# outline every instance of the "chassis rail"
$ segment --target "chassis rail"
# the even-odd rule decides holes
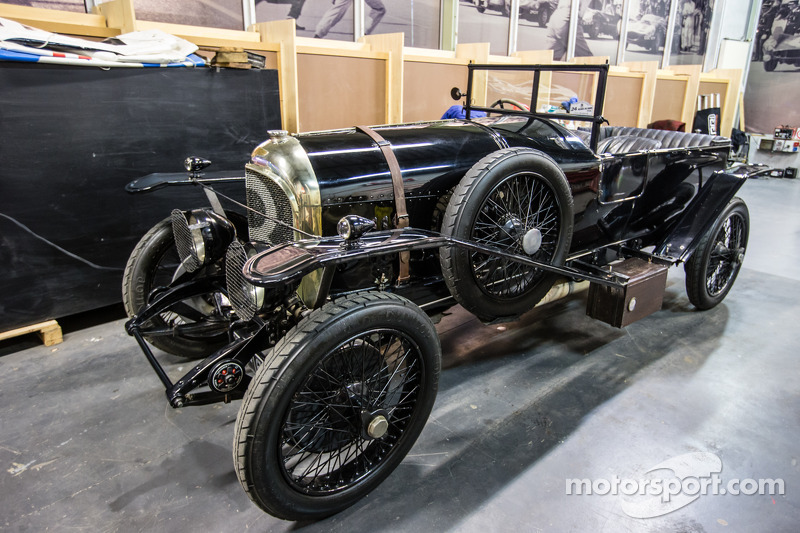
[[[368,233],[356,242],[349,242],[340,237],[298,241],[281,245],[261,253],[248,260],[244,267],[244,277],[253,284],[267,288],[298,282],[302,277],[316,270],[362,259],[401,252],[453,246],[493,255],[573,279],[586,280],[606,287],[623,288],[629,277],[615,272],[604,272],[587,268],[581,263],[576,263],[572,266],[546,263],[494,247],[454,238],[432,231],[413,228],[405,228]]]

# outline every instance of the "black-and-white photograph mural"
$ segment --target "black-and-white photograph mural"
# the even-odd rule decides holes
[[[566,59],[569,32],[571,0],[520,0],[520,10],[517,43],[517,50],[533,50],[552,49],[556,60]],[[585,53],[579,54],[576,47],[576,55],[592,55]]]
[[[508,39],[510,23],[509,11],[510,5],[510,0],[459,0],[458,15],[458,30],[457,39],[458,43],[473,43],[490,42],[490,54],[503,55],[508,54]]]
[[[678,4],[670,60],[670,64],[702,64],[707,45],[707,41],[714,5],[714,0],[677,0]]]
[[[624,57],[625,61],[648,61],[659,60],[663,54],[666,38],[670,5],[670,0],[631,0],[627,27],[626,46]]]
[[[244,29],[242,0],[133,0],[134,8],[137,19],[142,20],[239,30]]]
[[[385,15],[372,33],[393,33],[404,32],[404,46],[437,49],[439,45],[441,0],[408,0],[400,2],[388,0],[384,2],[387,10]],[[369,9],[367,9],[367,23],[369,23]]]
[[[754,44],[753,60],[763,62],[764,71],[773,72],[781,65],[800,66],[800,3],[796,0],[773,1],[765,0],[762,6],[762,11]]]
[[[747,81],[745,96],[745,110],[757,108],[761,111],[757,114],[747,112],[747,131],[761,133],[771,133],[775,127],[785,124],[795,125],[800,124],[800,109],[796,104],[797,90],[786,90],[800,85],[800,3],[796,0],[763,0],[761,8],[761,14],[753,47],[753,54]]]
[[[354,15],[353,0],[256,0],[256,21],[261,22],[276,20],[285,18],[294,19],[298,36],[350,41],[354,41]],[[375,30],[387,12],[387,7],[383,0],[365,0],[366,19],[365,24],[365,30]]]
[[[354,41],[354,0],[256,0],[256,20],[260,22],[284,19],[294,19],[298,36],[350,41]],[[405,45],[424,48],[439,48],[439,38],[441,0],[410,0],[402,2],[396,2],[388,0],[364,0],[364,30],[366,35],[384,33],[404,33]]]
[[[65,11],[82,12],[86,12],[86,6],[84,0],[3,0],[2,3],[40,8],[52,9]]]
[[[608,57],[611,64],[615,65],[622,18],[622,0],[580,0],[580,23],[578,31],[583,33],[592,55]]]

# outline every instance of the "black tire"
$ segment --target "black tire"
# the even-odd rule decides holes
[[[441,232],[444,215],[455,188],[454,187],[447,191],[439,198],[431,216],[431,230],[437,232]]]
[[[695,251],[685,265],[687,294],[691,303],[700,310],[710,309],[721,303],[732,287],[740,269],[746,249],[749,231],[749,212],[744,201],[736,196],[729,204],[707,233],[703,236]]]
[[[596,39],[598,36],[598,31],[597,27],[593,25],[589,25],[586,29],[586,33],[587,33],[590,39]]]
[[[286,520],[315,520],[344,510],[378,486],[404,458],[424,427],[435,400],[440,369],[441,350],[434,326],[422,310],[404,298],[389,293],[363,292],[332,301],[308,315],[270,351],[246,393],[236,421],[233,456],[238,479],[253,502],[267,513]],[[365,433],[376,412],[385,414],[389,426],[383,437],[371,438]]]
[[[538,13],[537,18],[538,25],[543,28],[546,27],[549,22],[551,13],[549,7],[541,7]]]
[[[170,218],[166,218],[149,230],[136,245],[127,262],[123,276],[122,291],[123,304],[129,317],[133,317],[147,302],[152,289],[169,284],[180,262],[176,247]],[[181,334],[178,329],[172,336],[146,336],[147,340],[154,346],[168,353],[189,358],[200,358],[209,355],[227,343],[227,333],[228,319],[217,316],[212,294],[192,300],[193,309],[204,316],[183,316],[173,311],[162,313],[148,322],[148,326],[158,329],[206,320],[209,324],[209,331],[187,334]]]
[[[777,59],[773,58],[769,59],[771,60],[764,61],[764,67],[765,71],[770,72],[774,71],[777,67],[778,63]]]
[[[484,6],[478,5],[477,7],[476,5],[476,10],[480,13],[484,13],[486,9]]]
[[[490,154],[475,164],[460,181],[451,198],[443,220],[442,233],[460,239],[501,247],[511,252],[526,255],[520,242],[524,235],[538,229],[541,235],[541,247],[529,257],[553,264],[563,264],[569,250],[573,228],[573,201],[566,178],[556,162],[542,152],[527,148],[508,148]],[[458,303],[484,321],[516,317],[531,309],[547,292],[558,276],[493,256],[456,247],[447,247],[440,250],[440,263],[447,286]]]
[[[653,40],[649,43],[648,47],[649,51],[656,53],[658,52],[661,45],[660,43],[665,40],[664,34],[660,31],[656,33],[656,34]]]

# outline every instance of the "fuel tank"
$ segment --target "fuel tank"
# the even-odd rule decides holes
[[[499,138],[488,128],[460,121],[440,121],[425,123],[376,127],[373,129],[390,143],[401,169],[407,198],[442,194],[452,187],[454,175],[462,175],[480,158],[505,146]],[[392,183],[388,164],[379,147],[365,134],[355,129],[347,129],[297,135],[298,140],[307,153],[318,182],[323,206],[393,200]]]
[[[411,225],[417,227],[430,227],[430,218],[437,201],[449,192],[473,165],[483,157],[502,148],[524,146],[543,151],[560,163],[573,189],[578,190],[595,180],[598,174],[599,160],[581,141],[565,130],[547,121],[535,118],[506,116],[467,121],[459,120],[437,121],[377,127],[372,128],[390,143],[401,168]],[[376,217],[375,204],[384,205],[389,212],[393,204],[393,190],[389,167],[381,150],[366,134],[355,129],[347,129],[302,134],[295,136],[308,156],[319,186],[321,204],[323,208],[323,227],[335,222],[341,214],[356,213],[372,218]]]

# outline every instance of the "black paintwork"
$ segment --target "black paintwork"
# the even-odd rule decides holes
[[[411,227],[439,231],[433,220],[437,204],[481,158],[504,147],[526,147],[538,150],[555,160],[564,172],[573,193],[576,219],[570,254],[579,255],[601,246],[639,238],[644,246],[654,244],[669,234],[680,214],[699,192],[703,177],[724,168],[729,148],[725,145],[692,150],[682,149],[619,156],[597,155],[572,132],[547,119],[520,115],[504,115],[470,121],[442,121],[374,128],[393,146],[402,170]],[[379,229],[390,229],[380,221],[391,220],[394,209],[392,186],[388,165],[378,147],[369,137],[355,130],[340,130],[297,136],[309,157],[320,185],[323,208],[323,235],[334,235],[339,218],[351,214],[377,219]],[[331,288],[334,294],[346,292],[380,277],[380,272],[396,273],[388,260],[384,265],[354,262],[339,267]],[[439,275],[438,259],[434,254],[418,252],[412,256],[412,274],[421,279]],[[426,300],[435,300],[448,296],[444,285],[433,283]]]
[[[455,187],[467,171],[480,159],[502,148],[518,146],[537,149],[556,160],[564,171],[571,186],[575,192],[596,190],[601,160],[579,139],[553,122],[538,118],[515,116],[506,116],[472,121],[441,121],[373,128],[392,145],[402,171],[411,227],[439,230],[432,219],[438,201]],[[324,235],[335,235],[337,222],[344,216],[354,214],[377,220],[381,230],[384,217],[391,222],[394,207],[392,183],[388,165],[378,146],[366,135],[355,130],[337,131],[298,135],[298,139],[308,154],[320,186]],[[352,265],[341,266],[333,285],[333,292],[345,291],[363,283],[365,278],[375,279],[372,265]],[[438,259],[429,253],[412,256],[412,272],[419,277],[438,275]],[[442,284],[435,289],[432,299],[447,296],[446,290]]]
[[[703,176],[724,168],[729,146],[718,146],[692,150],[682,149],[621,156],[596,156],[576,135],[545,119],[506,116],[474,121],[446,121],[374,128],[393,146],[402,170],[412,227],[439,230],[432,226],[431,216],[438,200],[454,187],[468,170],[484,156],[504,147],[527,147],[539,150],[556,161],[565,173],[575,200],[575,229],[571,251],[574,255],[608,243],[637,238],[654,242],[669,231],[676,217],[697,194]],[[320,184],[323,208],[323,235],[335,234],[335,225],[342,216],[354,214],[379,220],[393,212],[393,194],[388,165],[378,147],[365,135],[353,129],[297,136],[310,158]]]
[[[748,176],[723,172],[730,145],[714,143],[704,147],[678,148],[620,154],[598,154],[590,148],[611,131],[600,130],[602,103],[593,115],[583,119],[592,131],[585,141],[543,115],[505,111],[498,116],[473,120],[439,121],[373,128],[392,146],[401,168],[411,228],[392,231],[394,204],[392,180],[385,157],[369,136],[354,129],[297,135],[298,140],[307,153],[321,190],[323,239],[280,245],[249,259],[243,274],[256,285],[292,290],[303,275],[322,268],[324,292],[310,306],[322,304],[326,296],[379,287],[402,294],[421,306],[448,296],[435,250],[444,245],[478,249],[569,277],[587,279],[605,286],[625,283],[601,269],[607,256],[603,248],[668,264],[686,259],[699,239]],[[440,235],[435,223],[448,193],[481,158],[507,147],[529,147],[554,160],[564,173],[573,196],[575,221],[570,258],[565,266],[545,265],[531,260]],[[358,244],[334,237],[338,220],[349,214],[376,220],[379,231],[367,233]],[[191,371],[201,380],[209,368],[225,359],[235,359],[243,365],[252,354],[242,343],[234,342]],[[183,287],[175,286],[159,297],[165,304],[154,303],[128,324],[128,331],[144,344],[141,333],[147,314],[168,308],[168,302],[181,299]],[[189,398],[194,385],[182,381],[174,385],[162,376],[172,406],[213,401],[209,398]],[[263,324],[283,324],[285,312],[279,305],[267,305],[249,327],[258,329],[249,336],[268,335]],[[411,281],[396,285],[397,252],[411,251]],[[603,101],[606,67],[550,67],[544,69],[599,70],[598,103]],[[150,189],[166,180],[141,180],[136,189]],[[656,247],[654,256],[641,250],[651,245]],[[285,301],[286,308],[298,305],[298,301]],[[142,346],[152,365],[156,359]]]
[[[348,241],[339,236],[319,239],[310,239],[282,244],[254,257],[245,264],[243,271],[245,278],[253,284],[274,290],[289,284],[299,283],[302,277],[318,269],[349,264],[363,259],[395,254],[401,251],[427,249],[436,249],[446,246],[453,246],[503,257],[533,267],[564,276],[585,279],[604,286],[621,287],[624,280],[617,280],[612,272],[598,275],[566,266],[554,265],[535,260],[527,256],[516,255],[500,248],[461,240],[430,231],[410,228],[371,232],[356,241]],[[140,317],[136,322],[143,323]]]

